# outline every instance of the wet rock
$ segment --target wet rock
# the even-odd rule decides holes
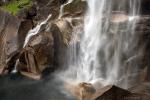
[[[107,86],[103,88],[100,90],[100,96],[95,100],[149,100],[150,96],[150,95],[140,94],[136,93],[132,93],[126,90],[119,88],[115,86]],[[104,92],[101,92],[102,91]]]
[[[37,21],[41,20],[46,19],[49,14],[52,14],[52,19],[56,19],[58,17],[59,13],[60,5],[61,5],[59,1],[60,0],[36,0],[36,3],[37,15],[35,19],[35,20],[39,20]]]
[[[51,25],[51,27],[49,31],[53,34],[54,40],[54,66],[57,66],[59,68],[64,66],[66,62],[67,58],[67,51],[69,43],[71,39],[72,27],[70,23],[65,19],[60,19],[62,20],[59,20],[55,22]]]
[[[21,21],[12,15],[9,14],[5,12],[0,9],[0,36],[1,34],[0,39],[0,48],[3,48],[0,51],[0,69],[4,68],[6,65],[6,60],[8,57],[10,55],[18,49],[18,30],[20,26]]]
[[[96,91],[96,89],[91,85],[93,84],[83,82],[81,83],[73,83],[69,82],[71,83],[65,83],[64,87],[67,91],[69,93],[77,98],[79,99],[77,100],[93,100],[93,95]]]
[[[131,92],[141,94],[150,95],[150,82],[143,82],[139,84],[134,86],[129,89]]]
[[[31,40],[29,41],[27,45],[23,50],[20,55],[19,61],[17,65],[17,68],[22,74],[35,79],[41,78],[37,76],[41,76],[43,71],[48,67],[53,66],[53,50],[54,52],[53,45],[53,38],[51,33],[46,32],[42,32],[40,33],[39,33],[31,38]]]
[[[150,95],[148,94],[143,93],[145,92],[141,92],[141,93],[136,90],[136,93],[134,90],[134,93],[132,88],[132,92],[129,92],[129,91],[118,87],[113,85],[106,85],[105,83],[105,86],[101,86],[101,85],[97,88],[96,89],[93,83],[86,83],[82,82],[83,83],[77,83],[73,82],[75,83],[69,82],[71,83],[66,83],[64,84],[64,88],[72,95],[76,97],[81,100],[149,100]],[[142,87],[144,91],[146,89]]]
[[[18,41],[19,49],[21,50],[23,47],[23,43],[24,45],[25,38],[27,35],[29,30],[33,28],[34,24],[33,26],[33,21],[31,20],[26,20],[22,21],[18,30],[18,34],[19,32],[18,37]]]
[[[10,72],[13,68],[16,61],[15,61],[17,58],[16,54],[18,55],[18,52],[20,52],[23,46],[24,40],[27,33],[33,26],[33,24],[31,20],[26,20],[22,21],[16,17],[8,13],[7,13],[0,9],[0,35],[1,33],[0,42],[0,47],[4,49],[1,49],[0,52],[0,69],[3,69],[4,72]]]
[[[62,39],[64,44],[67,45],[68,45],[71,40],[71,34],[73,29],[71,25],[67,20],[63,19],[59,20],[56,22],[56,24],[58,27],[61,33]]]
[[[64,6],[63,11],[62,13],[64,14],[60,17],[70,17],[77,16],[75,17],[79,16],[83,16],[85,13],[87,5],[86,1],[82,0],[73,0],[72,2]]]
[[[67,2],[69,0],[59,0],[60,3],[63,4]]]

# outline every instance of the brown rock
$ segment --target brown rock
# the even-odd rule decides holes
[[[9,56],[18,49],[18,30],[20,26],[20,23],[21,21],[12,15],[9,14],[5,12],[0,9],[0,36],[1,34],[0,39],[0,49],[1,47],[0,52],[0,69],[2,69],[7,66],[6,62],[7,64],[6,60],[8,57]]]
[[[82,0],[72,0],[74,1],[69,4],[65,5],[63,9],[63,13],[62,17],[74,17],[77,16],[75,17],[79,16],[83,16],[85,13],[87,5],[86,1]]]
[[[149,100],[150,96],[150,95],[140,94],[136,93],[132,93],[126,90],[119,88],[115,86],[107,86],[102,89],[100,90],[107,90],[102,93],[103,94],[99,93],[102,94],[95,100]]]
[[[64,86],[67,91],[68,92],[72,95],[78,98],[78,100],[93,100],[93,95],[96,91],[94,87],[93,88],[92,84],[83,82],[81,83],[76,84],[74,83],[65,83],[65,86]]]
[[[60,5],[61,5],[59,1],[60,0],[36,0],[37,15],[35,19],[37,20],[41,20],[46,19],[49,14],[52,14],[52,17],[50,18],[55,19],[58,17],[59,13]]]
[[[141,94],[150,95],[150,82],[143,82],[139,84],[132,87],[133,88],[128,89],[134,93],[138,93]]]
[[[62,67],[66,64],[67,56],[67,51],[69,43],[71,39],[72,27],[70,23],[66,20],[64,19],[60,19],[62,20],[59,20],[55,22],[51,25],[51,27],[49,31],[52,32],[54,39],[54,66],[56,66],[58,68]]]
[[[40,33],[39,33],[31,38],[31,39],[27,45],[22,52],[20,56],[18,66],[17,64],[17,69],[23,73],[23,75],[29,76],[31,77],[33,76],[33,78],[37,75],[41,75],[44,70],[48,67],[54,66],[53,65],[53,38],[51,33],[46,32],[42,32]],[[36,75],[34,76],[32,75]]]

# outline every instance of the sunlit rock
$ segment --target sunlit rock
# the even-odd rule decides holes
[[[68,92],[72,95],[78,98],[78,100],[93,100],[93,96],[96,91],[94,87],[93,88],[92,84],[83,82],[81,83],[79,83],[75,84],[77,83],[73,83],[69,82],[71,83],[65,83],[64,87],[66,90]]]

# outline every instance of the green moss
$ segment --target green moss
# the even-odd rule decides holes
[[[2,8],[3,8],[14,15],[16,15],[21,8],[25,8],[31,6],[32,5],[32,1],[30,0],[14,0],[8,4],[3,6]]]

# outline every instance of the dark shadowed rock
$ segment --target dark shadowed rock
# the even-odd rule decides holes
[[[64,19],[60,19],[62,20],[59,20],[55,22],[51,25],[51,29],[48,31],[52,32],[54,39],[54,66],[57,66],[59,69],[59,67],[63,67],[65,65],[67,58],[67,51],[68,47],[67,47],[69,43],[71,40],[72,27],[68,21]]]
[[[143,82],[139,84],[134,86],[128,90],[132,91],[130,92],[136,93],[148,95],[150,95],[150,82]]]
[[[33,20],[34,18],[37,14],[37,12],[36,5],[32,5],[32,6],[27,8],[23,8],[18,12],[16,16],[20,19],[24,20],[28,19],[29,20]]]
[[[0,69],[5,67],[6,65],[6,60],[9,55],[14,52],[18,49],[18,31],[21,21],[12,15],[9,14],[5,12],[0,9],[0,36],[1,34],[0,39],[0,48],[3,48],[1,49],[0,50]]]
[[[63,4],[67,2],[69,0],[59,0],[60,3]]]
[[[0,47],[4,49],[1,49],[0,52],[0,69],[5,69],[2,71],[6,72],[6,70],[9,70],[9,73],[13,68],[15,63],[18,56],[16,56],[16,54],[18,55],[18,53],[22,48],[24,41],[25,37],[28,32],[33,26],[33,24],[31,20],[26,20],[22,21],[16,17],[12,15],[1,10],[0,11],[0,35],[1,33],[0,42]]]
[[[107,86],[103,88],[100,90],[100,96],[95,100],[149,100],[150,96],[150,95],[140,94],[136,93],[132,93],[128,91],[115,86]],[[102,91],[104,92],[101,92]]]
[[[11,1],[13,0],[0,0],[0,6],[4,5],[10,2]]]
[[[21,22],[18,32],[19,34],[18,35],[18,39],[19,49],[22,49],[23,47],[23,43],[24,45],[25,38],[27,35],[29,30],[33,28],[33,21],[31,20],[25,20]]]
[[[48,18],[46,17],[50,14],[52,14],[52,19],[54,19],[58,17],[59,13],[59,11],[61,3],[60,4],[59,0],[36,0],[36,3],[37,15],[35,19],[36,20],[42,20],[46,18]]]

